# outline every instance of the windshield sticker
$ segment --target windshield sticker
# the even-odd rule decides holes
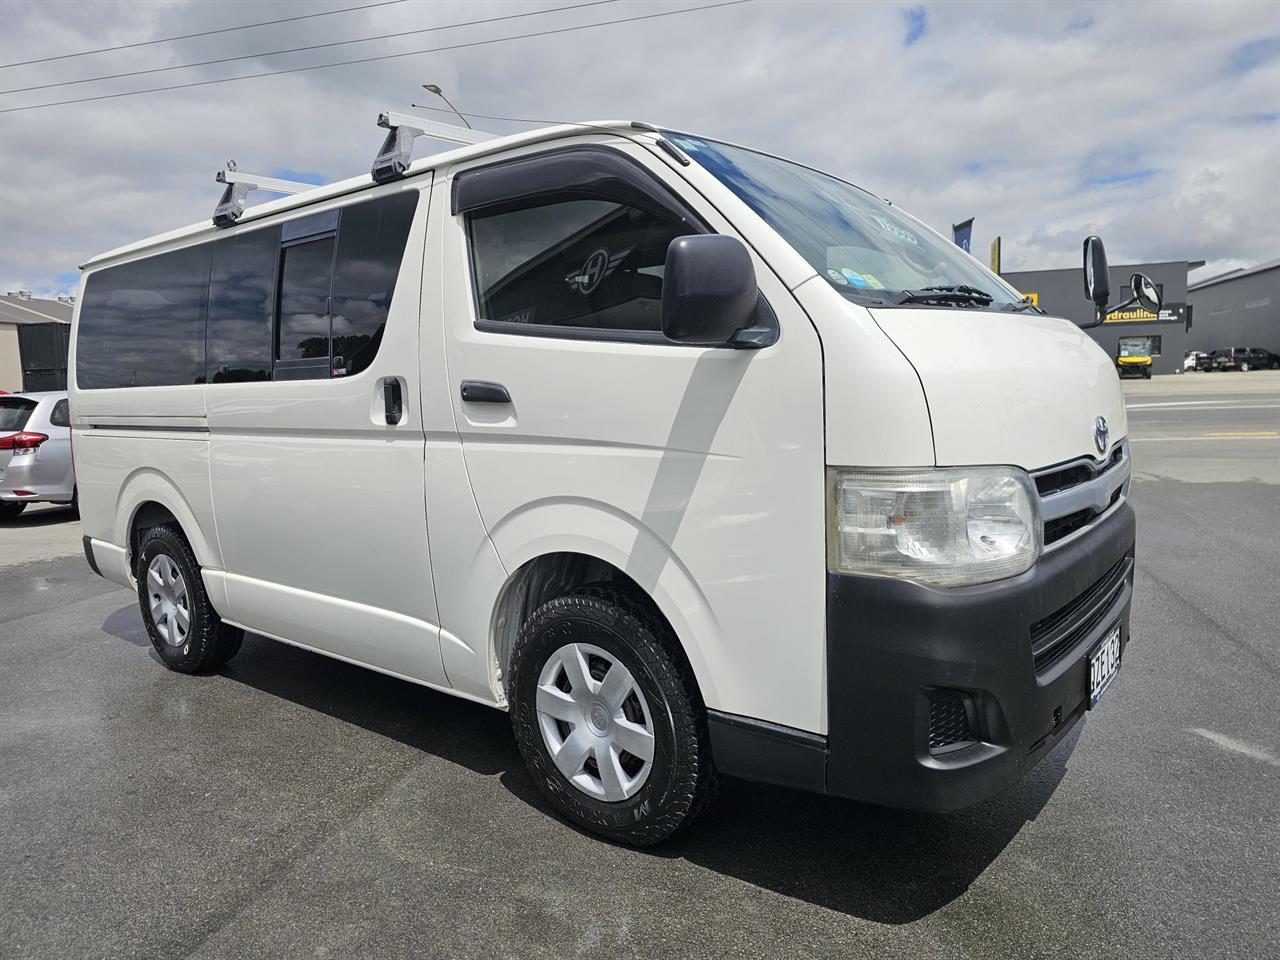
[[[876,276],[869,274],[862,274],[863,278],[871,288],[878,289],[885,289],[885,286]]]
[[[900,242],[915,246],[919,246],[919,241],[913,233],[876,214],[868,214],[868,218],[878,226],[887,234]]]
[[[848,285],[848,282],[840,272],[834,269],[828,269],[827,274],[831,281],[839,285]]]
[[[846,281],[850,284],[857,287],[868,287],[867,283],[861,275],[848,268],[843,268],[841,272]]]

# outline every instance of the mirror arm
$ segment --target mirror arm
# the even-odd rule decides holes
[[[1129,299],[1113,307],[1107,308],[1103,314],[1104,318],[1113,314],[1119,311],[1127,309],[1138,303],[1138,296],[1131,296]]]
[[[755,350],[770,346],[778,340],[777,328],[766,326],[752,326],[738,329],[727,342],[727,346],[736,349]]]

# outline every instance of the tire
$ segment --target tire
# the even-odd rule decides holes
[[[223,623],[211,605],[200,575],[200,568],[189,545],[176,526],[162,525],[145,530],[141,536],[138,566],[138,597],[144,623],[153,646],[165,665],[172,670],[192,674],[218,669],[239,651],[244,632]]]
[[[603,587],[589,587],[544,603],[520,629],[511,659],[510,691],[512,724],[522,757],[540,790],[558,812],[577,825],[612,840],[639,847],[660,843],[688,825],[713,798],[716,784],[703,705],[691,670],[679,652],[678,642],[660,615],[625,592]],[[581,653],[577,675],[586,681],[587,693],[577,700],[571,675],[574,653]],[[610,681],[615,675],[634,684],[630,688]],[[618,744],[620,740],[638,751],[634,755]],[[551,749],[566,757],[558,766]],[[607,771],[610,757],[616,762],[611,776]],[[570,719],[556,720],[552,711]],[[648,742],[635,734],[648,732]]]
[[[1152,373],[1149,368],[1143,372],[1143,378],[1149,380],[1151,379]]]
[[[25,501],[0,501],[0,520],[9,520],[16,519],[24,510],[27,504]]]
[[[1243,372],[1248,372],[1251,368],[1249,362],[1242,362],[1239,369]]]
[[[73,494],[69,505],[72,511],[77,517],[79,516],[78,493],[78,487],[73,486]]]

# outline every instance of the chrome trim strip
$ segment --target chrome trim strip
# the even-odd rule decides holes
[[[1108,452],[1108,460],[1099,462],[1089,457],[1033,472],[1032,477],[1048,475],[1078,466],[1087,466],[1094,474],[1092,479],[1060,491],[1040,497],[1042,521],[1050,521],[1088,509],[1097,510],[1097,516],[1089,523],[1065,537],[1043,547],[1043,553],[1051,552],[1073,541],[1088,531],[1098,522],[1108,516],[1125,501],[1132,472],[1129,440],[1118,441],[1122,454],[1121,459],[1113,465],[1110,461],[1114,448]],[[1121,497],[1112,505],[1112,500],[1118,489]]]

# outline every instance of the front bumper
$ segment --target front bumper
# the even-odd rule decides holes
[[[1124,501],[1085,534],[1044,555],[1032,569],[1017,577],[973,587],[944,589],[896,579],[827,574],[828,734],[826,738],[713,712],[710,718],[713,753],[721,772],[894,806],[933,811],[955,810],[986,799],[1019,781],[1077,723],[1088,707],[1088,656],[1107,631],[1120,623],[1122,650],[1128,642],[1136,521],[1131,507]],[[938,700],[961,705],[966,734],[939,749],[929,747],[938,737]]]

